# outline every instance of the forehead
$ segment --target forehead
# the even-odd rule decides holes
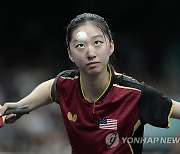
[[[103,35],[103,33],[101,29],[95,25],[93,24],[88,24],[90,23],[80,26],[73,31],[72,36],[73,37],[75,37],[78,32],[82,31],[86,32],[88,36],[101,35]]]

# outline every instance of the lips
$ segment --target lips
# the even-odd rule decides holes
[[[86,65],[89,65],[98,63],[100,62],[90,62]]]
[[[86,65],[89,67],[92,69],[92,68],[96,68],[98,66],[96,65],[100,63],[98,62],[90,62]]]

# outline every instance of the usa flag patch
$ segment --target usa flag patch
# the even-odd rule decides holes
[[[117,120],[115,119],[101,118],[99,120],[99,127],[100,129],[104,129],[117,130]]]

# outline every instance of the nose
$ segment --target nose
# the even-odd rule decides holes
[[[96,54],[94,49],[91,45],[90,47],[89,45],[87,53],[87,58],[90,60],[96,58]]]

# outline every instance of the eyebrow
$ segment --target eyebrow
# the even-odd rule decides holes
[[[101,35],[96,35],[91,38],[103,37],[102,38],[104,37]]]

